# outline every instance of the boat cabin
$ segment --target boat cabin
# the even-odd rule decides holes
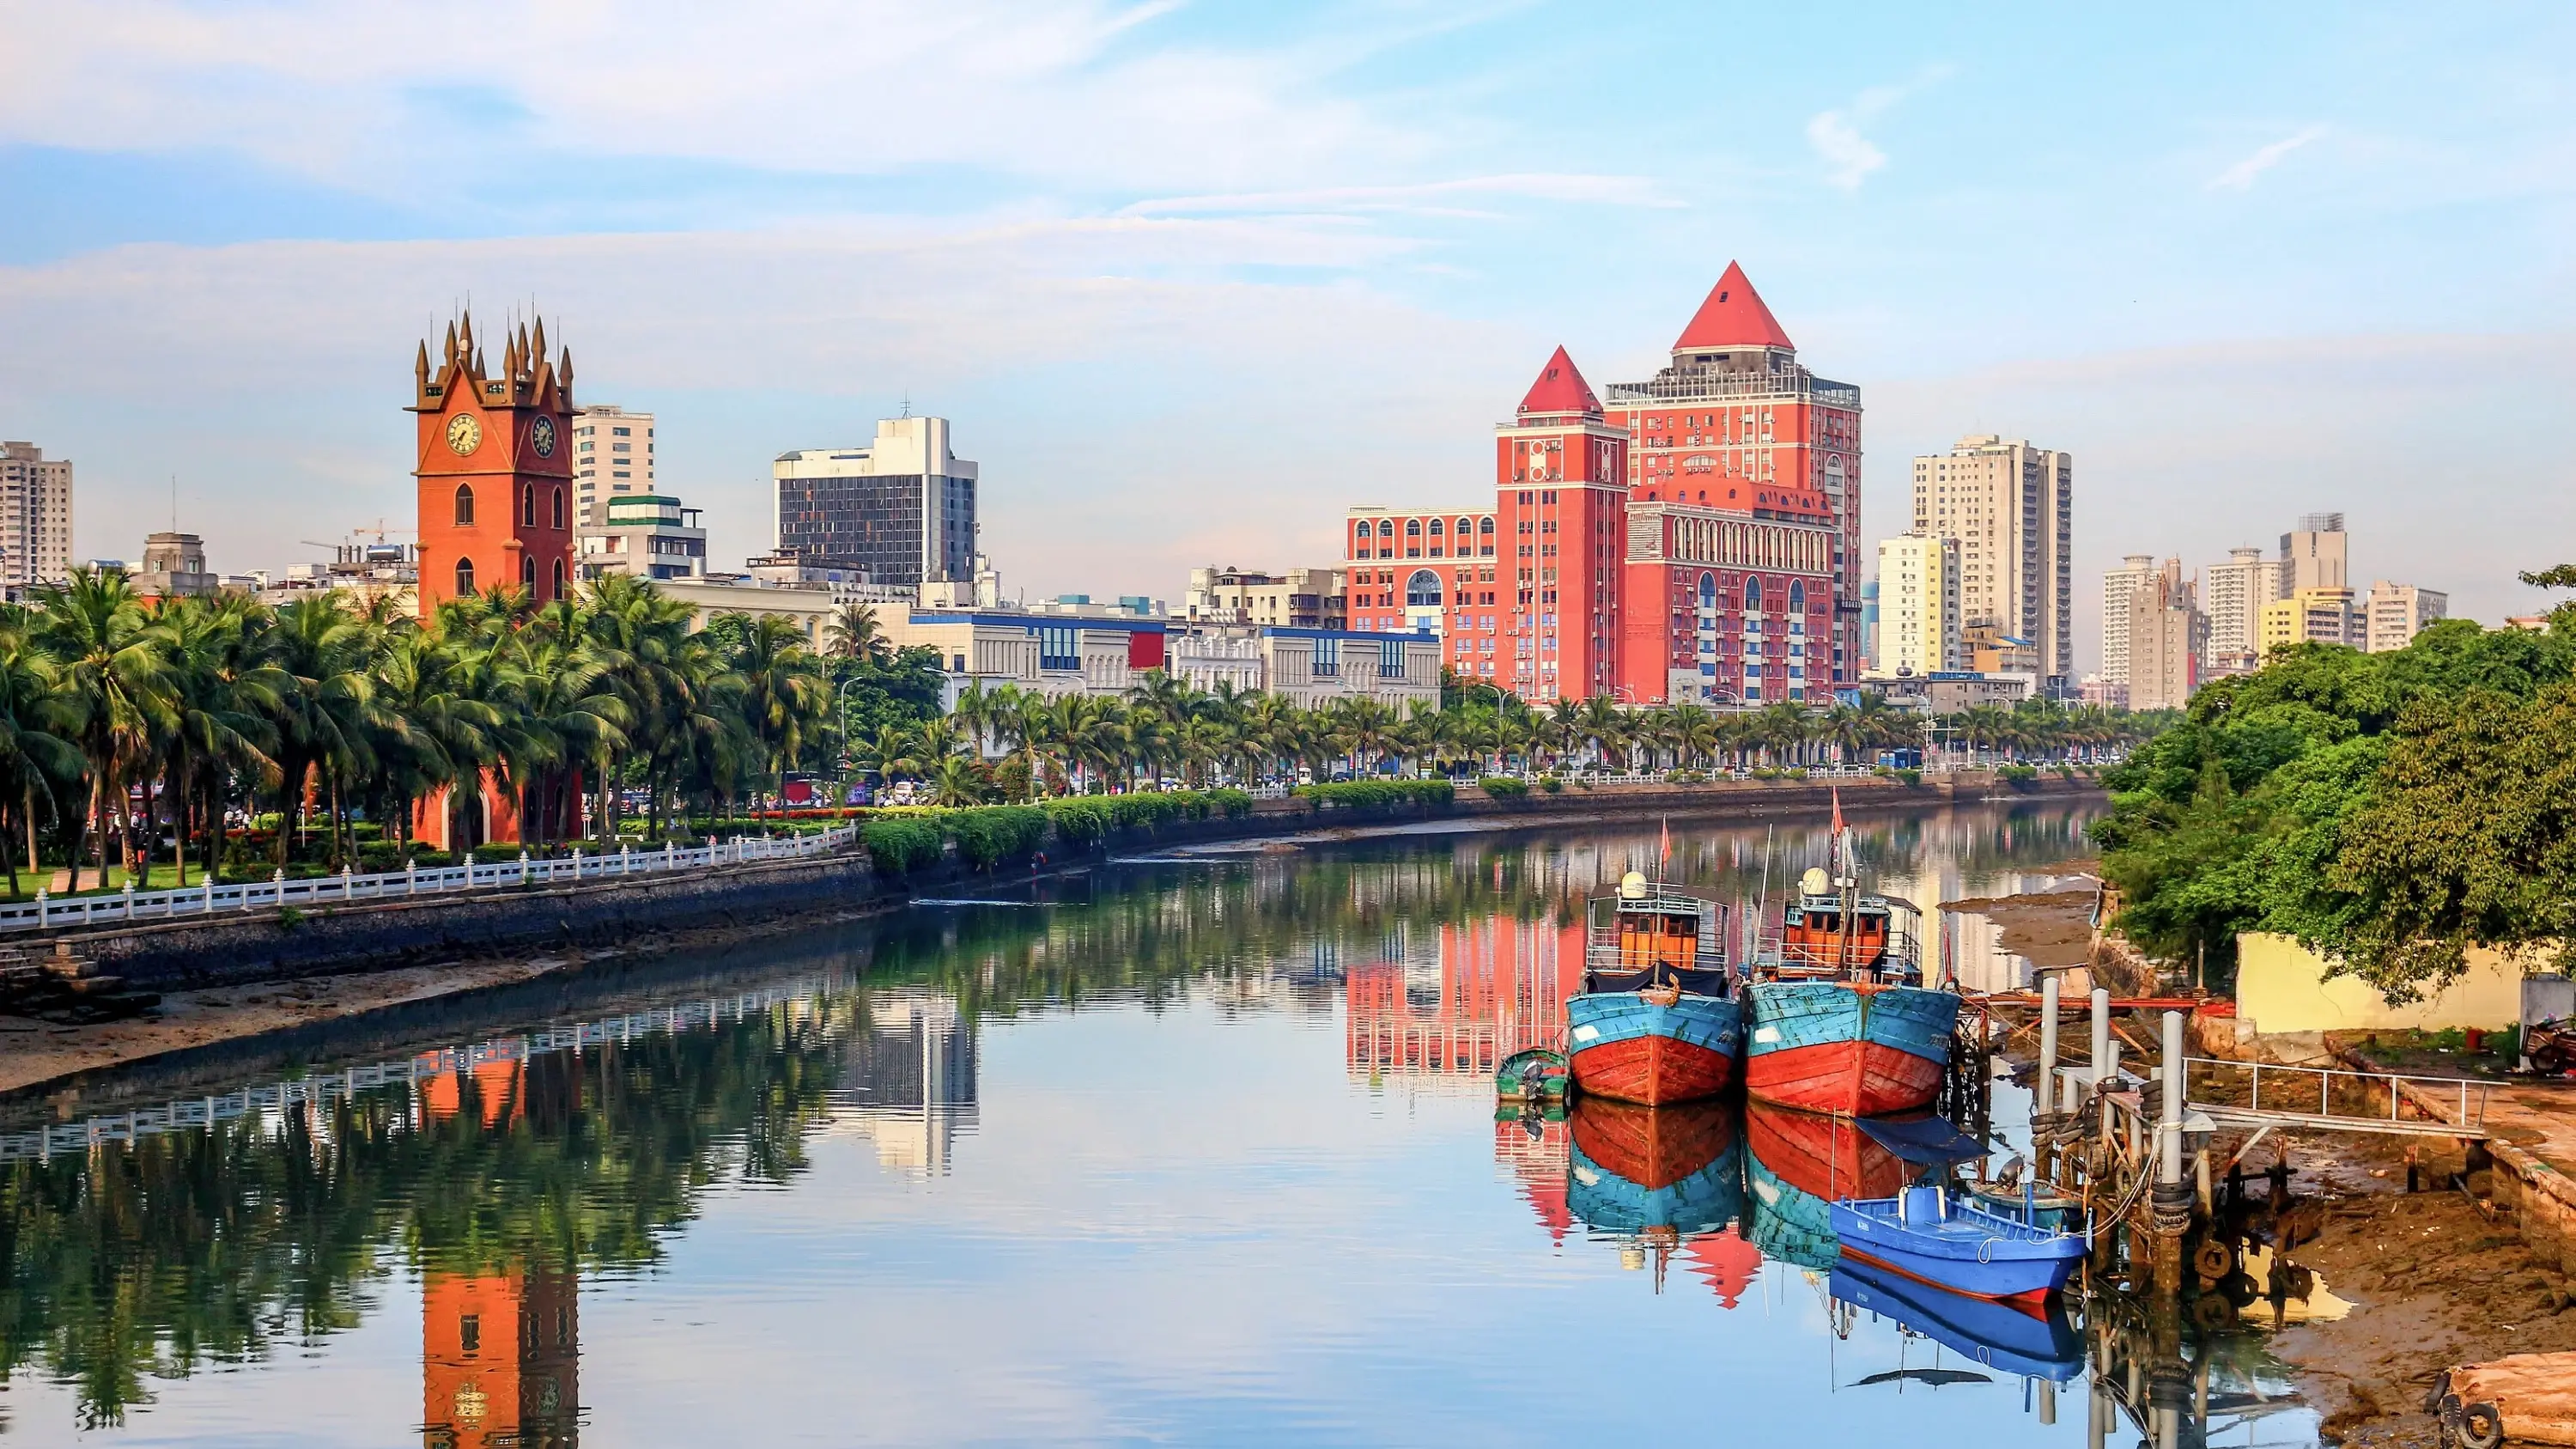
[[[1723,996],[1728,986],[1724,946],[1724,909],[1713,901],[1675,892],[1633,871],[1625,875],[1615,896],[1593,900],[1588,910],[1584,992],[1619,991],[1671,986],[1694,994]]]
[[[1776,956],[1757,974],[1782,979],[1827,978],[1906,984],[1918,984],[1920,976],[1912,935],[1899,925],[1899,910],[1910,913],[1912,908],[1887,897],[1859,895],[1847,880],[1840,891],[1824,870],[1810,869],[1802,880],[1800,898],[1785,909]]]

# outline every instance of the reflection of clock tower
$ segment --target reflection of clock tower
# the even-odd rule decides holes
[[[570,421],[574,410],[570,350],[550,360],[542,320],[507,337],[502,369],[489,375],[468,314],[446,334],[443,364],[434,372],[424,341],[416,362],[417,465],[420,611],[425,619],[441,601],[503,585],[519,588],[539,603],[569,596],[574,575]]]

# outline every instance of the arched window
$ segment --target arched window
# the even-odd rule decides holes
[[[522,552],[521,586],[530,594],[532,600],[535,593],[537,581],[536,561],[533,554]]]
[[[566,528],[566,511],[564,490],[558,486],[553,489],[551,509],[552,527],[558,530]]]
[[[1438,607],[1442,602],[1441,582],[1437,574],[1427,569],[1415,570],[1409,577],[1406,586],[1406,602],[1409,607]]]
[[[1762,606],[1762,595],[1761,584],[1758,578],[1748,577],[1745,582],[1744,599],[1744,607],[1747,612],[1759,612]]]
[[[454,493],[454,523],[459,526],[471,526],[475,521],[475,501],[470,485],[460,484]]]
[[[1465,518],[1461,518],[1456,521],[1455,533],[1461,536],[1469,535],[1473,530],[1472,520]]]
[[[1717,587],[1715,576],[1711,573],[1704,572],[1699,579],[1698,585],[1699,607],[1708,610],[1713,610],[1715,606]]]
[[[1432,519],[1429,523],[1429,533],[1436,536],[1443,534],[1445,530],[1444,520],[1438,519]]]
[[[1495,520],[1491,517],[1486,517],[1480,521],[1478,530],[1481,534],[1490,535],[1495,532]]]
[[[470,558],[460,557],[455,567],[455,594],[459,597],[471,597],[476,590],[474,566]],[[460,494],[468,500],[462,507],[470,512],[470,493],[460,488]]]
[[[559,557],[553,561],[552,572],[552,598],[559,600],[568,597],[566,562]]]
[[[534,485],[528,485],[523,488],[521,519],[523,526],[532,527],[537,524],[537,497]]]
[[[1409,536],[1419,536],[1422,532],[1422,522],[1418,519],[1408,519],[1405,525],[1405,533]]]
[[[1381,519],[1378,525],[1379,536],[1390,538],[1394,537],[1396,532],[1396,525],[1392,519]]]
[[[1805,592],[1802,581],[1794,581],[1790,583],[1788,610],[1792,613],[1803,613],[1805,605]]]

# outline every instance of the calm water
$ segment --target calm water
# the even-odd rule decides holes
[[[1023,905],[948,906],[691,961],[642,963],[87,1084],[67,1115],[177,1101],[217,1122],[30,1158],[27,1113],[0,1122],[0,1364],[7,1438],[23,1443],[432,1445],[1028,1442],[2082,1444],[2089,1434],[2082,1347],[2135,1336],[2123,1304],[2080,1305],[2061,1340],[2063,1386],[1977,1363],[1860,1306],[1801,1236],[1780,1136],[1731,1108],[1667,1129],[1664,1168],[1690,1169],[1712,1232],[1665,1235],[1621,1219],[1620,1120],[1499,1122],[1484,1067],[1557,1021],[1579,900],[1656,850],[1650,826],[1507,836],[1435,833],[1331,847],[1117,864]],[[2082,852],[2082,810],[1948,812],[1860,829],[1883,886],[1922,904],[2046,885],[2046,867]],[[2208,1344],[2211,1443],[2312,1443],[2255,1338]],[[1762,889],[1765,831],[1675,826],[1674,877],[1732,896]],[[1979,940],[1952,940],[1953,970],[2000,980],[2016,970]],[[1818,830],[1782,828],[1770,888],[1822,849]],[[358,1066],[355,1091],[320,1085]]]

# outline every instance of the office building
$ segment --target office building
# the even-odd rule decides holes
[[[2209,622],[2209,642],[2204,674],[2207,678],[2249,672],[2261,665],[2261,610],[2287,595],[2290,569],[2286,559],[2265,559],[2259,547],[2245,546],[2231,549],[2228,562],[2208,566],[2202,573],[2202,600]]]
[[[2298,589],[2288,598],[2265,605],[2259,623],[2261,652],[2267,656],[2274,648],[2301,643],[2321,643],[2360,648],[2367,642],[2365,615],[2357,605],[2352,589],[2341,587],[2311,587]]]
[[[579,576],[587,582],[617,572],[658,580],[703,576],[706,572],[707,531],[700,525],[701,510],[685,507],[674,497],[647,493],[609,495],[601,506],[601,521],[583,526],[578,539]]]
[[[1866,670],[1873,672],[1879,668],[1879,584],[1874,576],[1861,583],[1861,619],[1860,632],[1862,656]]]
[[[655,418],[651,413],[629,411],[613,405],[585,405],[573,421],[575,496],[579,526],[587,529],[604,523],[604,501],[622,495],[651,495],[656,493]]]
[[[73,510],[73,463],[66,459],[45,460],[41,449],[27,441],[0,442],[0,589],[16,597],[34,585],[67,579],[71,565]]]
[[[2371,653],[2389,652],[2405,648],[2430,623],[2447,617],[2447,597],[2446,593],[2380,580],[2373,584],[2363,604],[2364,648]]]
[[[176,532],[157,532],[147,536],[140,570],[133,574],[131,581],[138,592],[152,598],[212,595],[222,583],[208,568],[202,539],[196,534]]]
[[[1670,365],[1649,382],[1613,387],[1606,407],[1560,347],[1496,435],[1493,504],[1440,508],[1352,507],[1345,518],[1347,611],[1354,630],[1437,631],[1454,673],[1539,702],[1607,695],[1630,705],[1766,703],[1822,700],[1859,670],[1859,607],[1851,530],[1857,527],[1858,390],[1811,377],[1738,268],[1731,267],[1676,343]]]
[[[953,454],[947,419],[909,416],[879,421],[874,442],[866,448],[804,450],[781,455],[773,466],[777,487],[775,549],[826,564],[863,569],[874,584],[909,589],[930,581],[971,581],[976,553],[978,466]]]
[[[2064,693],[2072,685],[2072,463],[2070,454],[1988,434],[1963,437],[1948,454],[1915,457],[1913,481],[1913,533],[1958,539],[1961,546],[1961,602],[1964,625],[1988,624],[2035,644],[2050,692]]]
[[[1965,671],[1989,676],[2016,675],[2036,677],[2040,662],[2034,642],[2005,635],[1996,625],[1973,625],[1961,631],[1958,652]]]
[[[2124,686],[2128,679],[2130,651],[2129,630],[2131,598],[2159,573],[2152,555],[2127,555],[2119,568],[2105,572],[2102,621],[2103,635],[2101,680]]]
[[[2128,677],[2125,681],[2132,710],[2181,709],[2199,682],[2199,664],[2206,622],[2196,605],[2195,591],[2183,577],[2178,560],[2169,560],[2138,586],[2128,599]]]
[[[2344,515],[2339,512],[2303,514],[2296,530],[2281,536],[2280,551],[2286,574],[2282,598],[2310,588],[2349,588],[2347,538],[2344,529]]]
[[[1959,575],[1960,548],[1957,540],[1909,534],[1881,541],[1878,546],[1879,651],[1877,673],[1898,676],[1921,675],[1962,668]]]

